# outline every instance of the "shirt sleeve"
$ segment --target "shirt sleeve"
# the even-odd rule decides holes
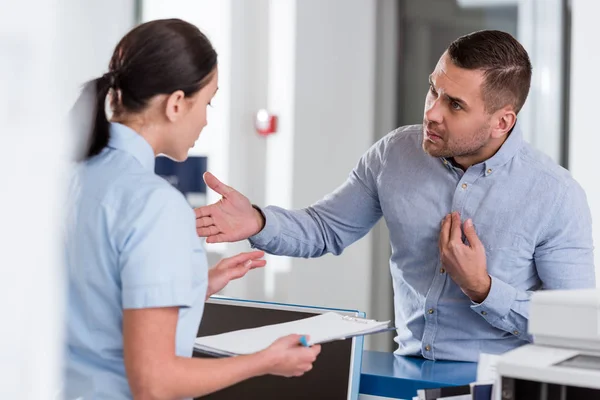
[[[548,217],[547,225],[535,250],[534,259],[537,272],[542,283],[542,290],[595,288],[595,272],[593,256],[592,221],[584,190],[573,180],[565,188]],[[528,341],[532,341],[532,337],[527,332],[530,302],[533,291],[527,290],[520,290],[503,281],[492,276],[492,285],[487,298],[480,304],[473,304],[471,308],[480,314],[492,325]]]
[[[265,226],[261,232],[249,239],[252,246],[273,254],[300,257],[318,257],[328,253],[339,255],[348,246],[364,236],[382,216],[377,187],[379,175],[384,161],[387,136],[375,144],[371,148],[360,160],[345,182],[336,190],[315,204],[301,210],[286,210],[278,207],[270,206],[261,210],[265,217]]]
[[[189,307],[199,296],[197,283],[206,269],[205,255],[195,231],[195,219],[191,208],[180,193],[170,187],[166,187],[154,190],[149,194],[132,202],[125,218],[127,223],[122,224],[124,231],[121,235],[121,248],[119,252],[119,261],[122,290],[122,305],[124,309],[163,307]]]

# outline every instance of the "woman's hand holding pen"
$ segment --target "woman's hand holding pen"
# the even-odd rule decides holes
[[[266,365],[266,373],[276,375],[287,377],[296,377],[301,376],[312,369],[313,364],[321,350],[321,345],[314,345],[309,347],[306,345],[308,337],[300,335],[289,335],[276,340],[273,344],[258,354],[264,357]]]
[[[206,297],[207,298],[221,290],[232,280],[238,279],[246,275],[246,273],[252,269],[266,266],[266,260],[262,259],[264,252],[260,251],[251,251],[253,252],[242,253],[232,257],[222,259],[221,261],[209,270],[208,277],[208,285]]]

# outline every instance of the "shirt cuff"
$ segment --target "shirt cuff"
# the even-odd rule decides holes
[[[471,308],[474,311],[480,314],[486,320],[491,323],[499,319],[502,319],[508,315],[511,309],[512,304],[516,300],[517,292],[515,288],[499,279],[491,276],[491,286],[489,294],[482,303],[472,303]]]
[[[257,234],[249,238],[249,241],[252,247],[263,248],[269,244],[275,237],[279,235],[280,229],[279,221],[271,210],[267,207],[263,209],[256,206],[253,206],[257,209],[263,214],[265,221],[265,225],[261,231]]]

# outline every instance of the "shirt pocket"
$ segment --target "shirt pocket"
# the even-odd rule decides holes
[[[489,274],[507,283],[513,283],[521,280],[528,276],[531,268],[531,261],[529,257],[524,257],[527,244],[523,237],[516,233],[509,231],[496,228],[494,226],[485,224],[476,224],[476,228],[477,234],[485,249],[487,268]]]
[[[487,252],[489,250],[493,250],[508,249],[518,247],[522,241],[520,236],[513,232],[497,228],[492,225],[477,223],[475,226],[477,234]]]

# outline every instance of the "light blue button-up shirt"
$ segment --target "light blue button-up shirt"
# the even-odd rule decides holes
[[[421,355],[428,359],[477,361],[480,352],[498,354],[531,341],[527,328],[530,295],[536,290],[590,288],[595,286],[590,212],[584,192],[567,171],[525,142],[518,123],[499,151],[488,160],[462,171],[447,160],[428,156],[422,149],[422,129],[420,125],[400,128],[380,140],[364,155],[343,185],[318,203],[303,210],[289,211],[276,207],[265,207],[266,224],[264,229],[250,240],[252,245],[273,254],[306,257],[317,257],[330,252],[336,254],[366,234],[383,215],[390,232],[391,250],[390,268],[393,279],[398,355]],[[462,221],[471,218],[486,251],[487,267],[492,283],[489,295],[481,304],[473,303],[445,272],[440,262],[438,242],[442,217],[453,211],[460,212]]]
[[[182,194],[154,173],[154,152],[150,145],[138,134],[124,125],[112,123],[110,144],[97,156],[79,165],[70,187],[65,252],[68,277],[67,341],[65,395],[71,399],[131,399],[131,394],[124,369],[122,322],[123,310],[159,307],[180,307],[176,333],[176,353],[180,356],[191,356],[194,342],[203,311],[207,284],[207,263],[205,254],[195,229],[195,215]]]

